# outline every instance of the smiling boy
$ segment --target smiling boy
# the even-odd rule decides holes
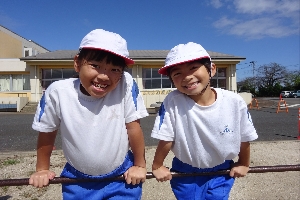
[[[216,66],[212,63],[209,55],[201,45],[190,42],[191,43],[176,45],[168,54],[164,66],[158,72],[169,77],[177,89],[167,95],[161,106],[154,125],[151,136],[160,140],[158,144],[152,166],[153,173],[158,181],[165,181],[170,180],[172,189],[177,199],[209,199],[213,200],[220,199],[228,199],[235,177],[241,177],[245,176],[249,169],[250,161],[250,141],[254,140],[258,137],[256,131],[251,121],[251,117],[247,110],[247,106],[243,99],[237,94],[223,89],[210,87],[210,78],[216,74]],[[229,175],[213,176],[196,176],[173,178],[168,168],[163,165],[164,160],[168,154],[171,149],[175,156],[172,163],[172,171],[188,173],[195,172],[210,172],[227,169],[231,169]],[[240,157],[236,163],[232,161],[236,156]]]
[[[127,43],[120,35],[100,29],[96,29],[87,34],[81,42],[78,53],[74,59],[74,68],[80,78],[73,78],[54,82],[48,87],[39,104],[32,126],[34,130],[39,131],[37,150],[37,157],[36,172],[30,176],[29,183],[36,187],[43,187],[48,185],[50,179],[55,178],[55,173],[50,170],[50,158],[57,132],[60,128],[62,143],[62,148],[67,162],[60,176],[69,178],[88,179],[98,179],[109,178],[124,175],[125,181],[80,182],[76,184],[62,184],[63,199],[140,199],[142,194],[142,184],[145,180],[146,176],[145,150],[144,139],[139,120],[148,115],[142,97],[136,84],[130,74],[124,71],[127,66],[134,63],[128,56]]]

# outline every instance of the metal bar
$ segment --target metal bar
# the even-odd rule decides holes
[[[266,166],[262,166],[250,167],[248,173],[258,173],[277,172],[296,171],[300,171],[300,164],[296,165],[288,165]],[[50,184],[73,183],[84,182],[110,181],[119,181],[124,180],[124,176],[117,176],[119,177],[115,177],[100,179],[73,179],[62,177],[56,177],[48,182]],[[220,170],[222,171],[209,172],[189,173],[185,173],[171,172],[173,178],[174,177],[197,176],[218,175],[222,175],[229,174],[230,170]],[[0,180],[0,187],[7,186],[16,186],[29,185],[29,178],[25,178],[21,179],[6,179]],[[146,180],[147,179],[155,178],[153,174],[151,172],[147,172],[146,176]]]

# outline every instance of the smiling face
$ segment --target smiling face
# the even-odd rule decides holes
[[[210,86],[209,88],[210,78],[209,70],[202,64],[196,61],[195,62],[191,62],[185,63],[178,65],[175,66],[170,69],[170,77],[172,80],[176,88],[181,92],[187,95],[191,98],[195,100],[196,103],[197,101],[203,97],[207,96],[211,91]],[[214,64],[212,64],[211,69],[211,76],[214,76],[216,69]]]
[[[124,67],[112,64],[112,62],[108,62],[107,57],[99,61],[91,59],[92,60],[80,59],[78,55],[74,59],[74,65],[75,71],[79,73],[79,77],[81,82],[81,90],[84,94],[98,98],[102,98],[103,97],[116,88],[123,74],[123,69]]]

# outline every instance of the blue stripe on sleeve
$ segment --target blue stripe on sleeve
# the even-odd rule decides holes
[[[252,125],[253,123],[251,117],[251,116],[248,110],[247,111],[248,119],[251,123]]]
[[[161,126],[162,125],[166,110],[165,111],[164,104],[162,103],[159,110],[160,121],[159,126],[159,130]]]
[[[131,89],[133,100],[137,111],[137,98],[139,94],[139,90],[136,82],[133,80],[132,91]]]
[[[40,120],[44,112],[45,106],[46,105],[45,98],[45,94],[44,94],[41,99],[40,102],[40,108],[41,108],[39,116],[39,123],[40,121]]]

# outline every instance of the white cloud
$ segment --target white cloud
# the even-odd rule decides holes
[[[234,2],[233,2],[237,10],[237,12],[241,13],[252,14],[257,14],[264,13],[273,12],[276,10],[276,6],[277,2],[274,0],[250,0],[252,1],[246,0],[234,0]]]
[[[221,28],[219,29],[224,28],[225,28],[229,26],[234,26],[237,22],[237,20],[232,19],[228,19],[225,15],[225,17],[223,17],[214,23],[214,26],[217,28]]]
[[[295,30],[288,27],[282,26],[280,26],[278,21],[276,19],[266,18],[258,18],[260,19],[255,19],[244,22],[245,21],[241,21],[230,28],[230,33],[235,35],[244,36],[249,39],[259,39],[265,37],[275,37],[275,38],[287,36],[293,34],[295,34]]]
[[[210,3],[213,7],[218,8],[222,7],[222,4],[220,0],[211,0]]]
[[[299,34],[299,26],[300,22],[299,17],[300,5],[299,0],[232,0],[234,9],[230,9],[230,12],[227,12],[227,15],[234,10],[237,13],[232,13],[236,16],[234,17],[223,16],[218,20],[213,23],[214,27],[218,29],[223,33],[240,36],[249,39],[258,39],[266,37],[275,37],[275,38],[288,36],[290,35]],[[228,0],[223,0],[226,1],[228,4]]]
[[[234,0],[233,3],[239,13],[252,14],[257,14],[276,13],[291,13],[298,12],[299,10],[299,0],[249,0]]]

